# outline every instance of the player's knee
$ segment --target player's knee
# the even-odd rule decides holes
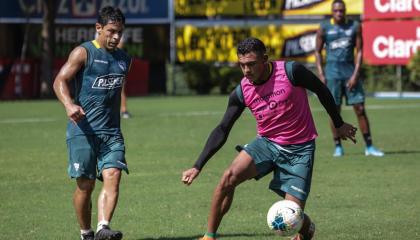
[[[77,191],[82,192],[80,193],[90,194],[92,193],[95,187],[95,182],[94,180],[82,179],[78,179],[77,182]]]
[[[362,117],[360,116],[364,116],[366,115],[365,112],[365,107],[362,105],[358,105],[354,107],[354,110],[357,116]]]
[[[220,184],[221,189],[225,191],[233,190],[237,184],[237,178],[234,173],[231,169],[227,169],[224,173],[221,181]]]

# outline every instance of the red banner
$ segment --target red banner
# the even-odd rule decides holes
[[[364,42],[363,53],[365,61],[370,64],[374,64],[378,65],[383,64],[395,64],[406,65],[413,54],[418,50],[420,50],[420,21],[383,21],[363,22],[363,38]]]
[[[364,0],[364,19],[380,19],[401,18],[411,18],[420,16],[420,0]]]

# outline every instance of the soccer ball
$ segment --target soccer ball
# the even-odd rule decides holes
[[[267,215],[267,223],[270,229],[276,233],[281,236],[292,236],[298,233],[301,228],[303,223],[304,215],[303,211],[300,206],[296,203],[292,201],[288,200],[282,200],[273,204],[270,208]]]

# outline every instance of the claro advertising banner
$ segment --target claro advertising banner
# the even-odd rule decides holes
[[[413,54],[420,49],[420,20],[415,21],[381,21],[363,22],[363,35],[364,45],[363,52],[364,58],[367,63],[376,65],[387,64],[393,64],[406,65]]]
[[[409,18],[420,17],[420,0],[364,0],[364,19],[381,19],[402,18]]]
[[[309,62],[315,62],[314,56],[316,31],[319,26],[316,24],[289,24],[280,26],[272,25],[241,27],[225,26],[199,27],[188,25],[183,26],[176,29],[176,37],[177,59],[179,62],[196,61],[237,62],[236,47],[239,42],[249,36],[256,36],[264,42],[268,49],[268,54],[271,59],[294,59]]]
[[[318,15],[331,15],[331,7],[333,0],[284,0],[282,8],[282,16],[297,16]],[[363,0],[343,0],[346,4],[346,8],[347,14],[354,15],[358,15],[362,13],[363,7]]]

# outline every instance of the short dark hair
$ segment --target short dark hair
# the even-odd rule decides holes
[[[99,12],[97,22],[103,26],[107,25],[110,22],[121,22],[124,26],[125,22],[125,17],[119,8],[114,7],[110,6],[106,6],[99,10]]]
[[[255,52],[258,55],[263,56],[266,52],[266,48],[263,42],[260,40],[256,38],[251,37],[243,40],[238,44],[237,49],[237,54],[243,55],[251,52]]]
[[[333,1],[331,6],[332,6],[337,3],[343,4],[345,8],[346,5],[344,1],[342,0],[335,0]]]

